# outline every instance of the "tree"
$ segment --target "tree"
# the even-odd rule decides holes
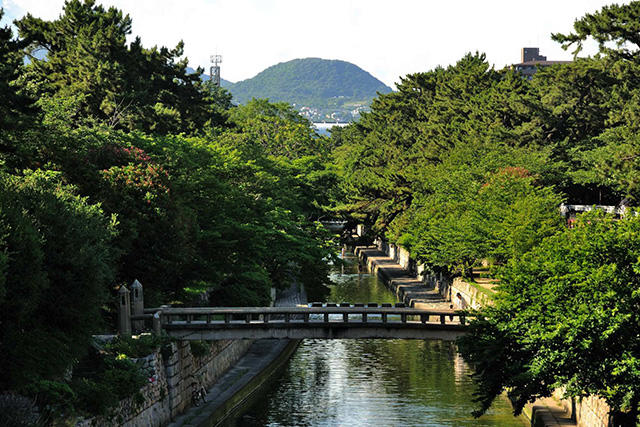
[[[603,214],[582,215],[575,227],[550,237],[527,253],[510,259],[499,275],[501,282],[494,306],[483,308],[479,318],[471,323],[469,333],[459,341],[461,354],[475,366],[476,395],[481,407],[476,415],[483,413],[503,390],[507,390],[514,404],[514,412],[519,413],[526,403],[542,396],[550,396],[556,387],[566,386],[567,396],[597,395],[605,399],[615,413],[627,413],[629,426],[638,421],[640,393],[640,341],[637,332],[640,319],[640,280],[638,274],[640,254],[640,217],[634,215],[618,220]]]
[[[21,52],[22,48],[22,43],[14,40],[10,27],[2,27],[0,30],[0,98],[3,102],[0,102],[0,142],[3,151],[11,150],[10,146],[5,146],[6,142],[4,139],[6,132],[15,130],[24,127],[33,116],[35,112],[33,105],[33,100],[25,94],[22,87],[18,84],[17,80],[21,72],[23,61]],[[0,21],[5,11],[0,7]]]
[[[552,35],[553,39],[563,44],[563,48],[567,49],[573,45],[577,46],[575,52],[576,56],[582,49],[584,41],[591,37],[598,43],[601,52],[620,58],[637,62],[640,58],[640,2],[632,0],[629,4],[604,6],[601,10],[591,14],[587,14],[574,22],[574,32],[565,35],[558,33]]]
[[[106,302],[112,282],[112,254],[110,242],[114,232],[114,220],[104,216],[99,207],[74,194],[74,188],[63,185],[55,173],[29,172],[24,176],[0,175],[0,227],[2,238],[0,246],[0,357],[3,361],[0,389],[16,389],[36,379],[59,379],[73,363],[86,352],[92,335],[102,328],[101,306]]]
[[[179,43],[173,50],[163,47],[144,48],[139,37],[128,45],[126,39],[131,33],[131,18],[114,7],[107,9],[96,4],[94,0],[71,0],[65,3],[62,15],[57,20],[47,21],[28,15],[16,22],[22,43],[28,44],[31,62],[24,77],[34,86],[34,91],[45,111],[55,109],[63,101],[71,99],[76,101],[68,106],[74,109],[66,115],[74,118],[75,125],[96,123],[119,129],[138,130],[156,133],[198,132],[216,118],[208,99],[208,91],[204,89],[199,72],[187,74],[187,60],[178,60],[183,54],[183,42]],[[44,49],[47,57],[39,59],[31,53]]]
[[[586,15],[574,23],[574,32],[567,34],[554,34],[552,38],[562,43],[565,49],[575,44],[577,53],[581,50],[583,42],[591,38],[598,42],[601,54],[596,58],[576,61],[574,65],[564,68],[582,74],[578,79],[562,77],[567,88],[572,85],[580,92],[580,98],[570,96],[567,100],[564,90],[561,103],[573,110],[567,123],[576,122],[571,127],[587,130],[576,138],[567,137],[566,151],[572,167],[569,174],[578,185],[597,187],[600,197],[603,193],[614,202],[624,198],[635,200],[639,195],[640,172],[636,160],[640,152],[635,138],[640,100],[640,39],[637,34],[640,28],[640,2],[634,1],[627,4],[606,6],[594,13]]]

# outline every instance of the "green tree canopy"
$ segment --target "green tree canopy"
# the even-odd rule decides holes
[[[501,271],[499,293],[494,306],[484,308],[479,320],[472,322],[469,334],[460,340],[460,353],[475,366],[478,398],[483,413],[503,390],[507,390],[514,403],[515,412],[519,413],[525,404],[541,396],[548,396],[558,387],[566,386],[568,396],[596,395],[604,398],[614,411],[629,412],[629,425],[636,425],[640,395],[640,341],[638,335],[640,296],[640,283],[638,273],[640,254],[640,216],[630,215],[620,221],[603,215],[582,216],[576,226],[548,238],[529,252],[511,259]]]
[[[102,327],[100,310],[106,299],[113,279],[111,239],[114,233],[114,221],[104,216],[99,206],[88,204],[86,200],[74,194],[74,189],[62,184],[56,174],[41,172],[28,172],[23,176],[0,175],[0,226],[2,239],[0,243],[0,357],[3,361],[0,389],[10,389],[22,386],[35,379],[52,379],[61,377],[72,363],[86,352],[88,339]]]
[[[215,118],[208,98],[209,92],[204,89],[198,73],[187,74],[187,59],[179,60],[183,53],[182,41],[173,50],[165,47],[144,48],[139,37],[129,44],[126,39],[131,33],[131,18],[114,7],[106,9],[91,0],[70,0],[65,3],[63,12],[57,20],[47,21],[28,15],[16,22],[22,42],[29,45],[28,54],[42,49],[46,54],[42,60],[31,54],[25,77],[34,87],[34,92],[40,99],[40,105],[48,112],[68,100],[75,100],[67,106],[67,118],[78,124],[97,123],[120,129],[134,129],[157,133],[178,132],[196,132]]]
[[[17,81],[21,71],[23,62],[22,55],[22,44],[14,39],[10,27],[0,27],[0,101],[0,142],[3,150],[11,149],[5,145],[6,132],[23,127],[28,124],[27,121],[31,119],[34,112],[33,105],[33,100],[25,94]],[[0,7],[0,21],[5,13]]]

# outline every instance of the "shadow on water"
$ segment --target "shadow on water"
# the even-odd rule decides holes
[[[225,426],[327,426],[346,425],[414,426],[528,426],[525,418],[514,418],[511,414],[511,407],[506,399],[499,399],[488,414],[477,420],[470,415],[474,407],[472,400],[473,387],[468,366],[458,355],[454,343],[432,340],[304,340],[283,371],[239,416],[226,421]],[[328,300],[332,302],[395,302],[394,297],[378,279],[367,274],[359,275],[353,265],[342,274],[335,272]]]

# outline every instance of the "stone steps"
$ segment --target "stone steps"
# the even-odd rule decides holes
[[[377,275],[384,281],[385,285],[395,293],[398,300],[405,303],[408,307],[412,307],[424,309],[442,309],[449,308],[449,303],[439,293],[434,287],[430,287],[424,284],[420,278],[412,275],[392,258],[388,256],[376,247],[356,247],[355,252],[356,256],[366,264],[370,272]]]

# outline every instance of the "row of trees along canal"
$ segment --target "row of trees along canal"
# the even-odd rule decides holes
[[[235,108],[228,93],[187,74],[181,46],[144,48],[139,38],[127,43],[132,21],[121,11],[75,0],[67,2],[58,20],[44,21],[28,15],[16,23],[18,35],[7,27],[0,30],[0,210],[0,358],[3,362],[0,388],[38,397],[53,417],[106,410],[120,398],[135,391],[144,380],[122,353],[133,356],[142,344],[120,341],[103,351],[88,350],[91,334],[112,327],[114,284],[141,280],[151,306],[172,300],[192,304],[206,293],[210,305],[265,305],[271,286],[281,286],[293,274],[313,291],[327,272],[322,259],[332,255],[328,235],[312,221],[326,214],[348,216],[367,223],[374,232],[405,245],[419,261],[448,274],[466,274],[482,259],[492,260],[501,283],[495,303],[461,343],[462,354],[475,365],[480,414],[507,387],[518,413],[526,402],[565,384],[569,395],[598,394],[617,412],[637,418],[640,387],[639,286],[640,218],[630,215],[619,221],[596,213],[567,230],[557,212],[561,201],[587,204],[637,200],[640,174],[637,113],[640,109],[640,47],[636,38],[640,3],[607,7],[574,23],[574,33],[553,37],[568,46],[578,46],[590,36],[600,43],[600,55],[539,71],[530,82],[508,70],[493,70],[480,53],[466,55],[454,65],[402,77],[396,92],[380,96],[359,122],[335,131],[330,139],[321,137],[287,105],[256,101]]]

